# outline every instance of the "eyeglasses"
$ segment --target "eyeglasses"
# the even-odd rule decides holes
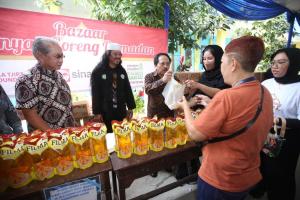
[[[170,66],[171,63],[169,62],[159,62],[158,65],[164,66],[162,65],[169,66]]]
[[[289,60],[283,59],[281,60],[273,60],[271,63],[271,67],[274,67],[276,65],[277,66],[281,66],[285,64],[289,63]]]
[[[48,55],[52,58],[54,58],[59,60],[60,59],[66,58],[65,57],[65,55],[63,54],[58,54],[54,55]]]

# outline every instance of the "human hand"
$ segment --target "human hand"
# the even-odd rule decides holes
[[[173,74],[172,70],[168,70],[164,75],[162,79],[163,82],[166,83],[170,81],[173,75]]]
[[[195,96],[193,97],[188,101],[189,105],[189,107],[195,107],[193,106],[197,105],[197,97]]]
[[[103,118],[101,114],[98,114],[97,116],[96,114],[92,120],[96,122],[103,122]]]
[[[185,83],[186,87],[190,88],[191,89],[198,89],[198,84],[200,84],[193,80],[186,80]]]
[[[74,121],[74,122],[73,126],[76,127],[81,127],[81,126],[80,122]]]
[[[129,120],[131,120],[133,116],[133,111],[131,110],[127,110],[126,118]]]
[[[182,109],[183,111],[184,109],[184,107],[189,107],[189,105],[184,95],[182,98],[183,99],[177,102],[178,107]]]
[[[209,104],[211,100],[212,99],[207,96],[203,95],[196,95],[195,98],[196,96],[196,100],[195,100],[197,105],[204,105],[202,106],[207,107],[208,103]]]

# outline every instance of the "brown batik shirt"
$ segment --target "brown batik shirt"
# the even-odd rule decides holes
[[[39,116],[53,129],[63,127],[69,127],[74,126],[74,120],[72,112],[72,103],[70,89],[67,83],[60,72],[48,70],[38,64],[30,70],[30,73],[24,75],[19,78],[16,83],[16,88],[15,92],[17,105],[16,106],[17,109],[36,109]],[[35,129],[30,124],[29,123],[28,128],[29,133]]]
[[[145,92],[148,96],[147,115],[147,116],[151,118],[157,115],[158,118],[174,117],[174,111],[170,110],[164,102],[164,98],[162,94],[163,90],[166,85],[162,80],[160,76],[158,75],[156,71],[150,73],[145,76]]]

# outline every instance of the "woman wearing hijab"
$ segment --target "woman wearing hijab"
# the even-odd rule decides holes
[[[300,49],[294,48],[284,48],[276,51],[271,57],[271,70],[274,78],[266,80],[262,83],[271,93],[273,101],[274,122],[280,127],[282,122],[279,117],[286,118],[286,123],[285,142],[282,147],[278,157],[270,157],[263,153],[262,154],[262,161],[261,166],[264,179],[269,200],[294,200],[296,191],[295,174],[299,154],[300,146],[300,77],[298,73],[300,69]]]
[[[223,50],[220,46],[216,45],[209,45],[204,48],[204,49],[202,53],[202,63],[204,67],[205,71],[204,73],[203,71],[201,78],[199,82],[196,82],[192,80],[187,80],[186,83],[187,87],[188,87],[193,90],[197,90],[194,94],[204,94],[210,97],[213,97],[220,89],[224,89],[230,87],[224,83],[223,77],[220,70],[221,63],[221,59],[223,54]]]
[[[207,45],[202,52],[202,63],[206,72],[202,72],[201,78],[199,82],[195,82],[194,80],[187,80],[185,83],[189,92],[188,98],[190,107],[195,110],[204,106],[200,105],[201,99],[196,96],[199,94],[204,94],[210,97],[212,97],[218,92],[222,89],[230,87],[224,83],[223,77],[220,69],[221,63],[221,59],[223,55],[224,51],[220,46],[216,45]],[[180,179],[188,175],[187,165],[185,163],[178,166],[176,170],[176,179]],[[194,173],[199,169],[200,163],[199,159],[193,159],[191,162],[191,172]]]

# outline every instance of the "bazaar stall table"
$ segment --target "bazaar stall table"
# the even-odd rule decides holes
[[[0,193],[0,199],[6,199],[4,200],[15,199],[26,200],[26,199],[30,200],[41,199],[51,199],[45,194],[44,190],[49,190],[50,192],[52,188],[59,188],[62,184],[66,185],[67,184],[71,185],[70,181],[76,183],[81,181],[98,180],[95,182],[100,182],[100,192],[93,196],[97,199],[104,199],[111,200],[111,188],[110,184],[109,173],[112,169],[111,163],[109,158],[109,160],[103,163],[95,163],[90,167],[86,169],[75,169],[70,173],[66,175],[62,176],[57,175],[49,179],[41,181],[36,180],[23,187],[15,189],[9,188],[5,191]],[[107,134],[107,144],[109,151],[112,151],[114,143],[113,138],[109,136],[113,134]],[[97,190],[99,190],[99,185],[96,185]]]
[[[111,153],[110,156],[111,161],[113,170],[113,188],[116,196],[117,194],[120,200],[126,200],[125,189],[128,188],[135,179],[139,178],[164,169],[169,168],[175,165],[189,161],[195,158],[199,158],[201,152],[199,147],[196,143],[192,142],[188,142],[187,144],[180,146],[174,149],[170,149],[164,148],[162,151],[158,152],[149,151],[146,155],[141,156],[137,155],[133,155],[129,158],[123,159],[118,158],[115,152]],[[161,193],[165,192],[174,188],[197,178],[197,174],[193,174],[180,180],[176,182],[150,192],[139,196],[133,199],[148,199]],[[118,186],[116,180],[118,180]]]
[[[44,196],[43,191],[46,188],[63,184],[69,182],[89,177],[93,177],[96,176],[100,177],[101,183],[102,192],[105,193],[106,199],[111,200],[111,190],[109,176],[109,172],[112,168],[110,161],[109,162],[98,164],[94,163],[91,167],[84,170],[78,169],[74,169],[70,174],[63,176],[56,176],[50,179],[42,181],[34,181],[26,186],[17,189],[13,189],[9,188],[4,192],[0,194],[0,199],[6,199],[4,200],[14,199],[27,200],[43,199]]]

